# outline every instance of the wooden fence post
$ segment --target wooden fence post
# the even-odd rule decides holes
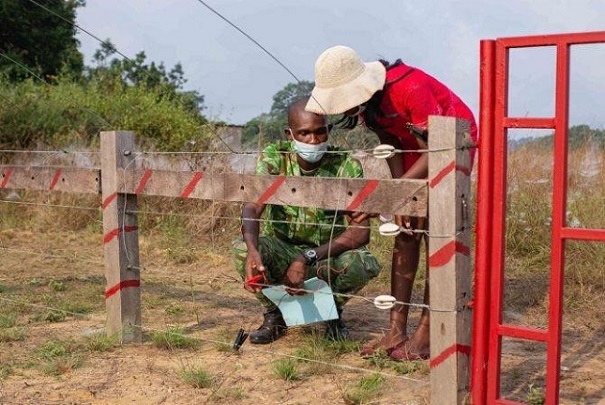
[[[431,317],[430,330],[430,370],[431,403],[443,405],[448,404],[460,404],[468,402],[470,383],[470,360],[471,312],[467,305],[471,298],[470,233],[469,209],[470,199],[470,150],[461,148],[470,144],[469,125],[467,121],[449,117],[439,117],[431,116],[429,120],[429,173],[429,277]]]
[[[137,196],[117,192],[119,188],[119,171],[125,171],[129,168],[134,170],[134,158],[132,154],[134,146],[134,134],[130,132],[101,132],[101,177],[105,274],[107,285],[105,295],[107,314],[107,336],[117,336],[121,343],[140,342],[142,340],[140,294],[140,273],[137,216]]]

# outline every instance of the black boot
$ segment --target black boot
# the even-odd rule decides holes
[[[338,319],[332,320],[327,321],[324,336],[325,339],[335,341],[339,341],[346,340],[350,339],[350,334],[348,329],[344,323],[341,315],[343,311],[338,311]]]
[[[283,336],[286,333],[287,327],[280,311],[277,307],[264,313],[264,323],[255,331],[250,333],[249,339],[252,344],[266,344],[271,343]]]

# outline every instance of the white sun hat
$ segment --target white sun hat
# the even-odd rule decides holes
[[[386,75],[386,69],[380,61],[364,63],[353,49],[340,45],[327,49],[319,56],[315,64],[315,86],[305,109],[310,112],[333,115],[342,113],[367,101],[378,91],[384,87]]]

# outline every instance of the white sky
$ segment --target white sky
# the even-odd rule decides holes
[[[367,61],[383,58],[393,61],[398,58],[435,76],[461,96],[478,116],[479,90],[479,40],[513,36],[605,30],[605,0],[449,0],[433,1],[377,0],[373,2],[356,0],[206,0],[206,2],[263,45],[302,80],[313,80],[314,59],[326,48],[339,44],[351,46]],[[273,95],[294,79],[255,45],[196,0],[87,0],[87,5],[78,12],[78,24],[102,39],[109,38],[119,51],[130,57],[145,50],[149,61],[162,62],[169,68],[178,62],[182,63],[188,82],[185,89],[198,91],[205,96],[206,116],[240,125],[270,108]],[[554,50],[533,48],[511,52],[510,114],[525,116],[552,116],[554,101]],[[572,48],[571,124],[585,123],[603,129],[605,121],[602,105],[605,90],[605,44]],[[80,32],[81,49],[88,65],[100,43],[87,35]]]

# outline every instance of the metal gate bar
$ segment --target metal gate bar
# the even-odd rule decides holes
[[[596,32],[503,38],[481,41],[481,76],[480,125],[481,131],[479,169],[475,293],[472,371],[472,399],[474,404],[514,404],[518,402],[500,398],[501,353],[502,337],[508,337],[543,342],[547,344],[546,377],[546,404],[559,404],[562,308],[565,243],[567,239],[605,241],[605,229],[567,228],[566,223],[568,135],[569,117],[569,83],[570,45],[605,43],[605,31]],[[551,237],[551,274],[549,293],[548,329],[502,324],[504,267],[507,170],[507,128],[554,129],[554,158]],[[508,117],[509,50],[513,48],[556,46],[556,88],[554,117]]]

